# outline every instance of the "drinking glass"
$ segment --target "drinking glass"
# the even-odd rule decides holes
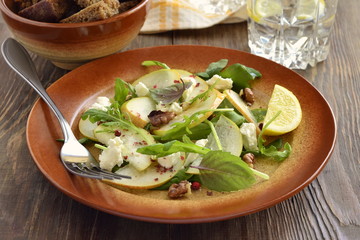
[[[291,69],[306,69],[309,65],[313,67],[319,62],[324,61],[329,53],[330,41],[330,35],[334,21],[337,7],[337,0],[247,0],[248,22],[248,42],[252,53],[269,59],[279,63]]]

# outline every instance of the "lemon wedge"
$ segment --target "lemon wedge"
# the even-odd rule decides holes
[[[279,85],[275,85],[272,95],[269,102],[268,107],[267,113],[264,120],[264,126],[280,111],[281,111],[280,115],[272,122],[269,125],[264,131],[264,135],[276,136],[284,134],[289,132],[297,128],[301,122],[302,116],[302,112],[300,104],[297,98],[292,92],[285,88]]]
[[[300,0],[296,11],[296,15],[297,19],[306,20],[311,20],[316,18],[317,16],[317,10],[318,12],[318,17],[320,17],[324,16],[325,12],[325,4],[324,0]],[[318,5],[318,10],[317,7],[317,3]]]
[[[257,0],[253,9],[249,5],[248,10],[249,15],[255,22],[260,22],[262,18],[283,15],[283,6],[281,0]],[[311,20],[317,17],[316,13],[318,9],[318,16],[321,17],[325,15],[325,0],[300,0],[296,9],[295,15],[297,19],[304,20]],[[318,8],[316,7],[318,3]]]
[[[257,0],[253,9],[252,11],[249,6],[248,10],[248,14],[254,21],[258,22],[263,18],[274,16],[283,14],[282,13],[282,5],[280,1],[281,0]]]

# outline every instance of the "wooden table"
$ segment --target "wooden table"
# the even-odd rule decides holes
[[[38,96],[29,86],[19,79],[0,56],[0,235],[0,239],[179,239],[356,239],[360,239],[360,96],[360,33],[358,12],[360,8],[358,0],[339,1],[335,27],[331,40],[332,46],[330,54],[326,61],[299,73],[311,82],[328,100],[334,111],[338,126],[337,144],[329,162],[318,178],[302,191],[293,197],[269,209],[247,216],[221,222],[187,225],[160,224],[143,222],[117,217],[95,210],[69,198],[50,184],[36,167],[27,148],[25,134],[27,117],[34,102]],[[179,44],[196,44],[218,46],[248,51],[246,22],[237,24],[221,25],[202,30],[177,31],[151,35],[140,35],[127,49],[151,46]],[[48,61],[40,57],[32,55],[44,86],[48,86],[67,72],[55,67]],[[0,19],[0,42],[11,36],[4,23]]]

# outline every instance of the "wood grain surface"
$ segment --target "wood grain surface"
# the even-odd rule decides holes
[[[339,1],[338,12],[331,40],[332,47],[328,59],[313,68],[298,72],[312,83],[325,97],[332,107],[337,120],[337,143],[330,161],[319,176],[305,189],[293,197],[269,209],[250,215],[220,222],[187,225],[159,224],[136,221],[110,215],[85,206],[66,196],[49,183],[36,167],[27,148],[25,132],[27,117],[34,102],[39,96],[13,72],[0,56],[0,235],[0,239],[183,239],[360,239],[360,96],[360,40],[359,15],[360,5],[358,0]],[[220,25],[206,29],[169,32],[151,35],[139,35],[127,49],[132,49],[151,46],[179,44],[193,44],[218,46],[248,51],[246,22],[238,24]],[[36,64],[42,83],[47,87],[67,72],[55,67],[48,61],[35,55],[31,55]],[[0,19],[0,43],[10,36],[4,22]]]

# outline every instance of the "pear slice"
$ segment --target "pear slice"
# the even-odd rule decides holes
[[[167,132],[173,128],[172,124],[179,122],[183,122],[184,120],[184,116],[190,116],[197,112],[204,110],[212,109],[216,109],[221,103],[225,97],[226,96],[222,94],[218,91],[214,89],[213,89],[205,100],[201,100],[199,99],[190,105],[187,110],[178,115],[168,123],[153,131],[155,135],[161,136],[165,135]],[[190,124],[189,128],[193,127],[199,124],[208,118],[208,117],[214,112],[210,111],[205,113],[196,120],[198,121],[194,121]]]
[[[232,121],[228,118],[222,115],[219,119],[215,125],[215,129],[219,138],[223,151],[228,152],[236,156],[240,156],[243,146],[243,142],[242,135],[238,126]],[[197,154],[199,156],[190,155],[195,153],[189,153],[187,160],[188,160],[189,156],[194,156],[195,160],[191,164],[186,173],[191,174],[200,174],[198,168],[193,168],[190,166],[199,166],[202,160],[201,155]],[[205,145],[212,150],[219,150],[214,137],[212,133],[208,137],[208,143]]]
[[[186,172],[188,174],[192,174],[196,175],[200,174],[200,173],[199,169],[191,167],[191,166],[195,166],[196,167],[200,165],[202,160],[203,159],[199,156],[196,160],[192,162],[190,166]]]
[[[159,88],[164,88],[174,84],[180,81],[180,75],[177,71],[170,69],[162,69],[160,70],[154,71],[141,77],[132,83],[133,86],[135,86],[139,83],[142,82],[146,87],[150,89]]]
[[[242,135],[238,126],[232,121],[228,118],[222,115],[221,115],[219,119],[215,125],[215,129],[222,147],[222,151],[231,153],[231,154],[236,156],[240,156],[243,146],[243,142]],[[217,145],[213,134],[208,135],[208,142],[205,147],[212,149],[210,150],[219,150],[218,146]]]
[[[78,125],[80,133],[85,137],[91,139],[89,140],[98,141],[94,134],[94,129],[98,127],[98,126],[97,122],[93,123],[88,118],[84,120],[82,119],[81,118]]]
[[[253,123],[257,126],[257,133],[260,133],[260,129],[259,128],[256,120],[249,108],[248,108],[246,104],[237,93],[232,90],[226,90],[223,92],[226,96],[226,97],[229,101],[245,118],[248,122]]]
[[[133,189],[149,189],[154,188],[160,186],[168,181],[173,177],[174,177],[179,170],[182,169],[184,162],[183,158],[179,158],[181,159],[170,169],[166,169],[162,167],[157,163],[153,163],[146,169],[142,171],[139,171],[135,168],[130,165],[130,164],[120,169],[115,173],[131,176],[131,179],[125,179],[125,178],[118,180],[103,180],[107,183],[113,186],[120,186]]]
[[[139,171],[142,171],[148,168],[151,164],[151,156],[142,154],[136,152],[138,148],[142,147],[146,145],[155,144],[155,140],[150,133],[143,129],[139,129],[139,132],[135,132],[134,130],[130,129],[123,129],[119,127],[113,126],[108,126],[100,125],[94,130],[94,134],[98,141],[103,144],[108,145],[109,140],[115,137],[114,131],[116,130],[118,136],[123,142],[125,149],[122,154],[126,159],[132,167]],[[144,136],[146,136],[146,143]]]
[[[156,103],[149,97],[136,97],[138,98],[133,98],[128,101],[125,102],[121,107],[121,112],[125,114],[128,118],[130,118],[131,122],[138,127],[143,128],[145,127],[147,123],[151,120],[149,120],[148,116],[150,112],[156,109]]]

